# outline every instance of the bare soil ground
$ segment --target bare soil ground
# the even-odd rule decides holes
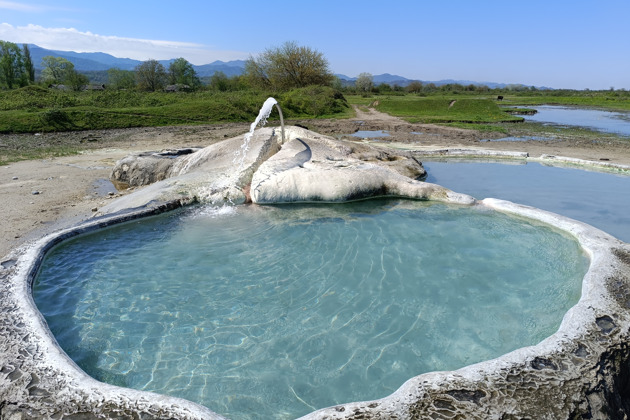
[[[40,160],[23,161],[0,167],[0,257],[8,255],[14,248],[54,230],[72,225],[91,217],[94,211],[111,200],[130,191],[117,191],[108,180],[112,168],[116,161],[133,152],[208,145],[247,132],[250,124],[223,124],[224,125],[144,128],[98,131],[42,134],[39,138],[40,142],[81,144],[85,151],[78,155]],[[320,133],[353,140],[362,140],[349,135],[359,130],[387,130],[390,135],[385,141],[412,144],[416,147],[431,149],[440,148],[473,148],[530,152],[531,156],[550,154],[592,160],[605,160],[630,166],[630,140],[596,142],[588,139],[574,138],[557,141],[488,142],[482,140],[502,136],[497,134],[481,134],[476,131],[432,125],[410,124],[398,118],[372,110],[365,111],[357,108],[356,118],[345,120],[318,120],[288,121],[287,124],[298,124]],[[28,135],[0,135],[0,143],[15,142]]]

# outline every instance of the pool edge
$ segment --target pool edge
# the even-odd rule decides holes
[[[505,415],[540,418],[569,418],[580,413],[588,413],[594,418],[615,418],[614,412],[627,412],[618,388],[628,381],[628,359],[630,293],[628,289],[630,266],[630,246],[593,227],[553,213],[496,199],[484,199],[479,205],[547,223],[573,235],[592,259],[583,281],[582,298],[567,313],[558,332],[536,345],[519,349],[494,359],[449,372],[432,372],[411,378],[396,392],[380,400],[350,403],[315,411],[301,419],[406,418],[464,415],[468,418],[500,418]],[[167,211],[182,205],[171,201],[100,218],[49,235],[19,250],[4,261],[0,274],[0,308],[4,318],[1,326],[0,413],[3,418],[62,418],[82,414],[105,417],[201,419],[224,418],[204,407],[186,400],[104,384],[90,377],[75,365],[59,347],[33,302],[30,290],[33,277],[45,252],[61,240],[111,225]],[[609,413],[597,411],[606,406]]]

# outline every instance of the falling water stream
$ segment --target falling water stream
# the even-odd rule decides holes
[[[236,164],[239,171],[243,169],[245,158],[249,149],[250,142],[255,130],[260,125],[262,128],[266,123],[275,105],[279,113],[281,121],[282,138],[282,142],[284,142],[284,123],[281,109],[278,104],[277,100],[270,96],[263,104],[254,122],[250,126],[249,132],[245,134],[243,143],[240,148],[240,149],[235,152],[235,156],[232,163]]]

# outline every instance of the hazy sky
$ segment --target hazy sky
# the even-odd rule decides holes
[[[84,0],[24,1],[0,1],[0,39],[18,43],[33,43],[45,48],[86,52],[105,52],[116,56],[145,60],[183,57],[195,64],[204,64],[217,60],[244,59],[287,41],[294,41],[322,52],[327,59],[333,72],[353,76],[365,71],[373,74],[390,73],[414,79],[431,80],[449,79],[513,83],[560,88],[591,89],[630,88],[630,0],[529,0],[520,2],[505,0],[394,0],[387,1],[356,0],[283,1],[215,0],[160,1],[130,0],[88,1]]]

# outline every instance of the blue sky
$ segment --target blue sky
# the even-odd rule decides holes
[[[0,39],[18,43],[32,43],[51,49],[94,52],[101,51],[117,56],[145,60],[183,57],[195,64],[204,64],[217,60],[244,59],[287,41],[294,41],[322,52],[327,59],[333,72],[354,76],[362,72],[375,74],[390,73],[421,80],[455,79],[581,89],[630,89],[630,0],[529,0],[522,2],[503,0],[392,0],[388,1],[354,0],[284,1],[214,0],[169,2],[137,0],[80,1],[76,0],[32,1],[0,1]]]

